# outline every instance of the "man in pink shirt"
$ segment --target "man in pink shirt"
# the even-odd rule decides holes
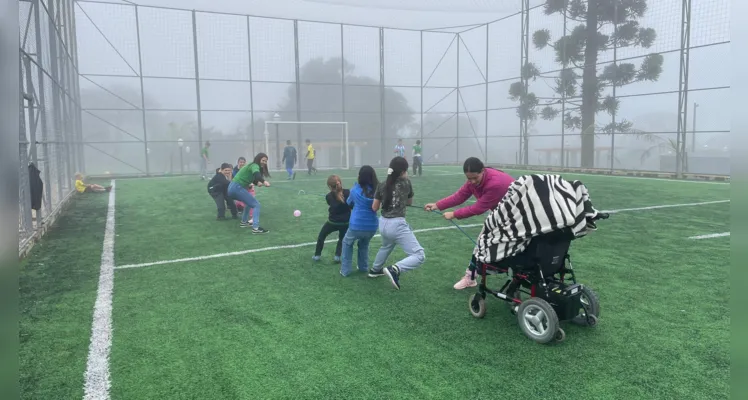
[[[477,200],[474,204],[453,211],[443,212],[444,218],[450,220],[454,218],[463,219],[482,214],[495,208],[502,199],[515,179],[503,171],[485,167],[481,160],[471,156],[464,163],[463,168],[467,181],[457,192],[435,203],[426,204],[424,208],[428,211],[437,210],[443,210],[457,206],[468,200],[471,196],[475,196]],[[464,277],[455,284],[454,288],[459,290],[469,287],[474,287],[478,284],[471,276],[471,271],[467,268]]]

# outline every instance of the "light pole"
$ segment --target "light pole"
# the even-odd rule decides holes
[[[694,103],[693,107],[692,126],[692,130],[691,149],[692,153],[695,152],[696,140],[696,111],[699,105],[698,103]]]
[[[185,153],[188,154],[188,162],[190,158],[189,159],[190,148],[189,146],[185,146]],[[187,172],[190,173],[190,165],[188,165],[187,168]]]
[[[276,159],[277,169],[281,169],[280,147],[279,124],[277,123],[275,124],[276,142]],[[281,119],[280,115],[276,112],[273,116],[273,121],[276,122],[280,121]]]
[[[183,175],[184,173],[183,154],[183,149],[184,143],[182,138],[179,138],[177,141],[180,152],[180,174]]]

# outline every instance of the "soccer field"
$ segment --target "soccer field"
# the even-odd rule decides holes
[[[311,261],[317,234],[327,217],[325,171],[310,177],[302,171],[293,182],[277,171],[270,188],[257,189],[263,226],[272,232],[256,236],[233,220],[215,221],[215,206],[202,181],[194,177],[119,179],[112,194],[78,196],[56,226],[32,251],[21,267],[20,373],[23,398],[67,399],[83,397],[86,384],[94,394],[108,394],[114,399],[460,399],[488,397],[562,399],[729,399],[729,308],[730,184],[567,174],[563,175],[586,183],[596,209],[614,213],[587,236],[572,243],[570,252],[578,280],[596,290],[601,300],[600,324],[593,329],[564,324],[565,342],[539,346],[522,334],[516,319],[499,300],[488,299],[485,319],[472,318],[467,303],[475,288],[458,291],[451,286],[463,275],[474,244],[438,214],[409,208],[407,218],[427,255],[422,268],[402,275],[399,292],[384,278],[373,279],[357,272],[344,279],[332,260],[335,236],[329,237],[320,262]],[[413,177],[414,204],[433,202],[453,192],[465,181],[460,167],[426,167],[423,177]],[[482,216],[458,222],[472,236],[479,234]],[[357,170],[338,171],[346,188],[352,187]],[[372,262],[381,241],[376,237],[369,248]],[[395,262],[403,253],[396,249],[389,261]],[[528,171],[506,171],[517,177]],[[303,214],[298,220],[292,213],[298,208]]]

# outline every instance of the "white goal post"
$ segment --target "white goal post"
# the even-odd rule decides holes
[[[342,130],[341,135],[342,142],[341,153],[341,164],[346,169],[350,169],[349,141],[348,122],[338,121],[265,121],[265,128],[264,132],[265,138],[265,150],[266,154],[270,155],[270,134],[269,125],[334,125],[341,126]]]

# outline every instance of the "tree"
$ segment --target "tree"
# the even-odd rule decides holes
[[[300,100],[301,110],[301,119],[305,121],[342,121],[343,95],[340,84],[345,76],[345,117],[349,127],[349,141],[368,141],[371,151],[365,151],[366,162],[375,163],[381,158],[380,149],[375,138],[379,139],[378,143],[382,145],[381,130],[381,102],[379,81],[367,76],[356,75],[354,65],[338,57],[329,59],[316,58],[309,61],[299,68],[300,82],[310,82],[322,84],[301,84]],[[407,131],[406,127],[414,121],[414,113],[403,94],[392,88],[384,88],[385,107],[384,130],[386,138],[395,137]],[[302,126],[302,139],[309,138],[319,141],[327,141],[338,140],[337,132],[333,132],[328,125],[316,126]],[[279,105],[278,111],[282,118],[296,118],[296,84],[290,84],[287,89],[285,98]],[[283,139],[287,138],[296,141],[296,127],[291,127],[281,128]],[[255,124],[256,131],[261,125]]]
[[[647,0],[545,0],[544,9],[545,15],[562,14],[572,23],[579,23],[565,35],[552,42],[550,30],[542,29],[534,32],[532,39],[534,46],[538,49],[550,47],[555,51],[556,61],[563,67],[554,79],[554,98],[541,104],[540,99],[526,88],[525,82],[543,76],[533,63],[524,64],[521,73],[523,81],[513,83],[509,90],[510,98],[521,103],[517,110],[518,117],[533,120],[539,116],[546,120],[553,120],[561,113],[558,105],[565,101],[566,107],[562,122],[567,130],[581,130],[582,151],[581,158],[582,167],[594,167],[594,140],[596,131],[608,134],[612,132],[625,132],[632,128],[632,122],[624,120],[601,127],[596,127],[595,120],[597,112],[606,112],[612,115],[619,109],[620,101],[609,95],[602,99],[604,89],[615,85],[619,87],[642,81],[657,81],[662,71],[663,57],[659,54],[650,54],[643,58],[639,66],[629,62],[609,64],[599,72],[597,66],[599,53],[618,47],[636,47],[649,48],[657,38],[653,28],[640,27],[639,21],[647,12]],[[583,70],[581,78],[574,68]],[[581,103],[576,101],[581,91]],[[542,106],[538,114],[537,106]]]

